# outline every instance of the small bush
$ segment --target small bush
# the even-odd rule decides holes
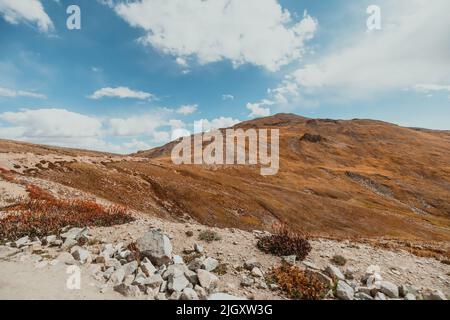
[[[262,238],[258,241],[257,246],[261,251],[278,256],[286,256],[295,255],[297,256],[297,260],[302,261],[306,258],[312,249],[309,241],[300,235],[289,231],[287,228],[283,227],[284,228],[279,228],[275,234],[268,236]]]
[[[346,258],[340,255],[334,255],[332,259],[331,258],[332,263],[333,263],[338,266],[344,266],[347,262]]]
[[[24,236],[34,236],[41,237],[52,234],[58,234],[61,228],[68,226],[75,227],[98,226],[110,226],[127,223],[134,220],[126,208],[119,206],[102,206],[94,201],[84,200],[61,200],[54,197],[49,193],[34,185],[30,185],[26,187],[30,198],[5,210],[11,213],[1,220],[0,229],[0,238],[7,239],[12,241]]]
[[[221,276],[225,275],[226,273],[227,275],[228,269],[228,265],[225,263],[220,263],[217,267],[213,272],[218,275]]]
[[[186,231],[185,233],[187,237],[192,237],[194,235],[193,231],[189,230],[190,231]]]
[[[321,300],[326,296],[328,288],[314,274],[309,274],[297,267],[287,264],[282,264],[281,266],[273,269],[269,272],[267,279],[267,283],[276,283],[279,287],[290,299],[307,300]]]
[[[202,256],[202,254],[195,252],[187,255],[185,255],[183,257],[183,261],[186,263],[184,264],[188,264],[197,258],[203,257]]]
[[[220,241],[221,239],[221,238],[217,233],[217,232],[210,230],[205,230],[201,232],[200,231],[198,238],[200,240],[210,243],[214,241]]]

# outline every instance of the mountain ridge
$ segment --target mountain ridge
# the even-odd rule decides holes
[[[69,158],[59,162],[57,166],[36,164],[19,173],[66,185],[148,214],[175,220],[193,220],[211,226],[251,229],[269,229],[278,224],[286,224],[298,231],[310,234],[340,238],[353,237],[379,238],[384,237],[413,240],[450,241],[450,132],[415,130],[376,120],[349,120],[311,119],[291,114],[280,114],[271,117],[256,119],[237,124],[234,128],[280,128],[280,173],[271,177],[261,177],[257,166],[220,166],[173,165],[170,158],[170,151],[175,142],[150,150],[126,156],[101,153],[89,153],[90,160],[82,159],[76,151],[56,148],[42,149],[35,153],[63,153]],[[20,160],[0,160],[0,166],[14,170],[14,165],[20,166]],[[20,144],[10,150],[16,152],[25,146]],[[4,142],[0,140],[0,152],[4,152]],[[41,154],[35,161],[44,161]]]

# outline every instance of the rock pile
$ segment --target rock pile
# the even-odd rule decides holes
[[[41,238],[27,236],[0,246],[0,259],[8,259],[16,255],[20,261],[25,258],[39,268],[60,263],[68,265],[83,265],[100,284],[99,288],[102,293],[112,289],[128,298],[167,300],[230,299],[240,299],[225,293],[218,292],[219,274],[223,275],[223,264],[213,257],[207,255],[205,248],[198,243],[184,250],[185,258],[173,254],[170,238],[158,229],[153,229],[145,233],[133,243],[121,243],[115,244],[98,241],[92,237],[88,228],[65,228],[56,235],[52,235]],[[369,266],[358,280],[357,271],[350,267],[339,269],[347,263],[344,257],[334,256],[330,265],[323,269],[311,262],[305,261],[301,262],[307,273],[313,275],[330,289],[325,299],[360,300],[390,300],[394,299],[415,300],[446,300],[446,296],[439,290],[426,289],[404,284],[398,285],[383,279],[380,267],[375,265]],[[266,283],[264,269],[257,259],[251,258],[233,266],[233,275],[240,279],[240,295],[251,293],[256,289],[278,291],[278,286],[274,283]],[[296,265],[296,256],[287,256],[280,260]],[[228,283],[228,286],[235,288],[234,284]]]
[[[336,265],[329,265],[322,271],[312,268],[305,264],[307,272],[314,273],[322,281],[331,288],[335,287],[334,291],[328,294],[327,298],[336,298],[342,300],[397,300],[401,299],[408,300],[446,300],[445,296],[440,290],[420,289],[412,286],[404,285],[399,286],[383,279],[379,266],[373,265],[368,267],[364,275],[359,282],[354,279],[354,271],[351,269],[347,269],[344,274]]]
[[[149,299],[166,300],[192,300],[207,299],[209,295],[215,292],[219,278],[213,272],[219,264],[216,259],[202,255],[185,264],[182,257],[172,254],[172,246],[169,238],[159,230],[151,230],[136,241],[137,252],[133,252],[121,246],[104,245],[96,260],[101,267],[94,275],[98,278],[103,277],[106,282],[106,286],[110,286],[116,291],[127,297],[138,297],[145,296]],[[200,251],[197,244],[193,250]]]

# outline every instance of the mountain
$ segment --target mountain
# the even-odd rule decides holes
[[[280,222],[308,234],[339,238],[363,237],[368,238],[395,238],[413,240],[450,241],[450,132],[403,127],[379,121],[358,119],[348,120],[310,119],[291,114],[279,114],[275,116],[242,122],[234,128],[280,129],[280,168],[278,174],[271,176],[261,176],[259,166],[189,165],[174,165],[169,156],[177,141],[158,148],[125,156],[4,141],[0,141],[0,167],[31,177],[65,185],[148,214],[172,220],[195,220],[203,224],[220,227],[235,227],[248,230],[270,228]]]

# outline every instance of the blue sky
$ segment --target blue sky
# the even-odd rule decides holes
[[[182,128],[192,130],[193,121],[204,119],[206,127],[228,126],[240,121],[281,112],[292,112],[309,117],[337,118],[341,119],[364,118],[380,119],[402,125],[450,130],[450,20],[447,15],[450,10],[450,3],[445,0],[372,1],[350,0],[321,1],[291,0],[223,0],[211,1],[189,0],[152,0],[132,1],[110,0],[0,0],[0,137],[42,143],[126,153],[157,146],[169,141],[174,130]],[[67,6],[77,4],[81,10],[81,30],[69,30],[66,26]],[[367,31],[367,7],[375,3],[381,10],[381,30]]]

